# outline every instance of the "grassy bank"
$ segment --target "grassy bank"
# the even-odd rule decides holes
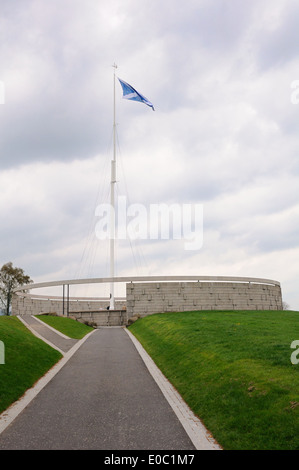
[[[292,365],[290,358],[292,351],[290,347],[292,341],[299,340],[299,313],[286,311],[278,312],[189,312],[152,315],[139,320],[130,327],[130,331],[138,338],[158,366],[179,392],[224,449],[299,449],[299,365]]]
[[[19,399],[27,389],[33,386],[37,380],[45,374],[62,356],[61,354],[33,335],[21,322],[18,318],[10,316],[0,316],[0,340],[4,343],[5,351],[5,364],[0,364],[0,413],[2,412],[15,401]]]
[[[0,413],[23,395],[27,389],[33,386],[51,367],[57,363],[62,356],[60,353],[32,334],[17,317],[9,316],[0,316],[0,341],[4,342],[5,356],[5,364],[0,364]],[[38,316],[48,324],[71,338],[80,339],[92,330],[92,328],[69,318],[64,318],[47,315]]]
[[[50,326],[56,329],[67,336],[74,339],[79,339],[83,338],[86,334],[90,332],[93,328],[85,324],[79,322],[73,319],[67,317],[63,317],[52,315],[39,315],[35,316]]]

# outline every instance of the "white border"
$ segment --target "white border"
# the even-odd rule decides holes
[[[39,322],[43,325],[48,327],[51,330],[62,337],[69,340],[71,338],[62,333],[58,330],[49,325],[45,322],[36,316],[34,315],[32,315],[30,316]]]
[[[126,328],[124,329],[133,343],[147,368],[180,421],[190,439],[197,450],[223,450],[214,439],[199,419],[195,415],[175,389],[162,373],[134,335]],[[89,337],[95,330],[93,330],[74,345],[67,353],[63,353],[63,358],[46,373],[32,388],[28,389],[22,397],[14,403],[0,415],[0,435],[13,421],[63,367],[71,357]],[[40,335],[33,331],[34,334],[44,340]]]
[[[195,415],[173,386],[170,383],[158,368],[152,359],[144,349],[140,343],[132,333],[126,328],[124,328],[128,335],[132,341],[152,376],[183,426],[193,444],[197,450],[222,450],[222,449],[202,423]]]
[[[25,408],[37,395],[52,379],[62,368],[72,356],[89,337],[89,336],[97,330],[93,330],[83,338],[76,343],[68,352],[64,354],[63,358],[55,365],[41,378],[38,381],[32,388],[28,389],[22,397],[14,403],[0,415],[0,435],[7,427]]]
[[[26,327],[29,331],[37,337],[46,343],[50,346],[58,351],[64,356],[65,354],[65,352],[63,351],[54,344],[46,339],[41,335],[30,325],[19,315],[17,315],[17,317]],[[70,339],[69,337],[68,339]]]

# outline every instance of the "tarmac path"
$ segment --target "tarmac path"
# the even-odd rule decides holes
[[[54,376],[25,407],[0,434],[0,450],[158,450],[192,450],[197,449],[153,377],[130,337],[124,328],[98,328],[87,338]],[[69,351],[77,341],[63,338],[28,316],[26,321],[41,337],[45,336],[50,343],[55,344],[63,351]],[[218,448],[204,437],[203,448]]]
[[[108,449],[112,450],[149,449],[194,449],[192,443],[155,382],[150,375],[129,337],[122,328],[106,328],[95,331],[47,385],[7,428],[0,434],[0,449],[41,449]]]

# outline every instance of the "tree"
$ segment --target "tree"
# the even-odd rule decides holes
[[[0,273],[0,299],[3,306],[5,310],[6,315],[9,315],[11,302],[14,289],[20,286],[33,282],[27,274],[26,276],[22,268],[13,267],[13,263],[9,262],[2,266]]]

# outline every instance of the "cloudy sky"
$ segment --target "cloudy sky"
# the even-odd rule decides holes
[[[1,265],[9,261],[25,270],[35,282],[77,278],[109,276],[109,257],[108,242],[97,238],[95,229],[97,222],[96,207],[109,201],[110,162],[113,150],[113,63],[118,65],[117,76],[131,84],[155,105],[155,113],[144,104],[123,100],[120,84],[116,83],[117,149],[117,195],[126,197],[129,205],[169,204],[203,205],[203,244],[199,250],[185,250],[184,240],[119,240],[117,247],[116,275],[205,275],[250,276],[274,279],[281,282],[284,300],[292,309],[299,310],[299,132],[299,81],[298,31],[299,7],[297,0],[189,0],[184,4],[176,0],[0,0],[0,156],[0,201]]]

